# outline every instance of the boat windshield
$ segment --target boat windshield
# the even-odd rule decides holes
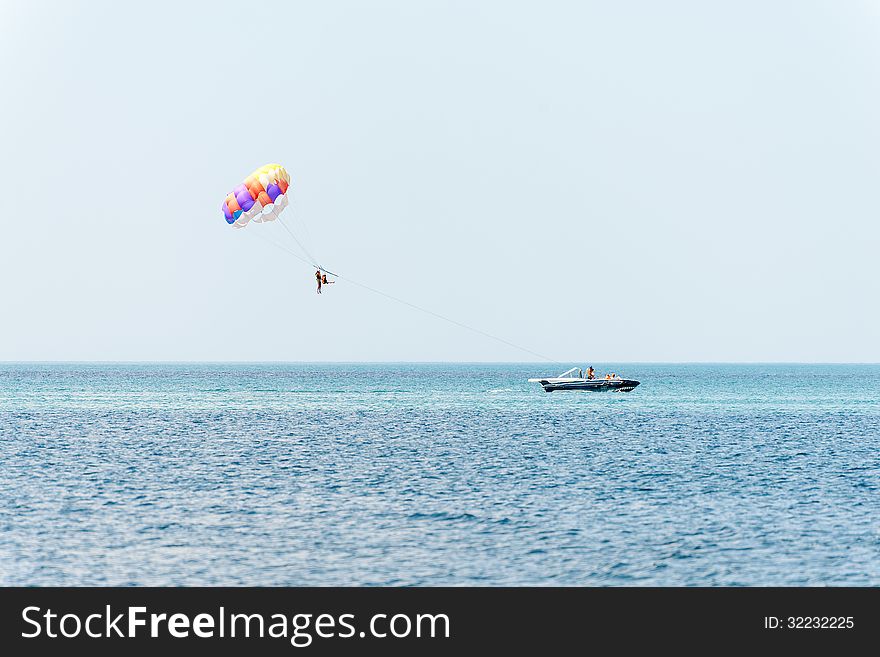
[[[557,378],[579,378],[579,367],[574,367],[559,375]]]

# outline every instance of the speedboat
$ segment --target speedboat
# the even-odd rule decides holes
[[[620,378],[584,378],[579,368],[575,367],[555,377],[541,378],[529,378],[528,382],[536,382],[541,384],[545,392],[550,392],[562,390],[609,391],[627,392],[631,391],[641,383],[639,381]]]

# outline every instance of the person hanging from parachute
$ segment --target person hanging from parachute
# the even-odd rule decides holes
[[[329,281],[327,278],[327,274],[323,273],[321,269],[316,269],[315,275],[317,282],[317,293],[322,295],[322,285],[327,285],[335,283],[335,281]]]

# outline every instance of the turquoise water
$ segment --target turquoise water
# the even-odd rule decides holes
[[[880,365],[626,365],[593,363],[601,373],[609,369],[643,382],[632,394],[546,393],[525,379],[557,372],[535,365],[358,364],[176,365],[0,364],[0,585],[880,585]]]

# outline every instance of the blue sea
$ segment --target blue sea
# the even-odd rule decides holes
[[[544,392],[527,377],[556,374],[556,368],[532,364],[0,364],[0,585],[880,585],[880,365],[686,365],[593,363],[600,373],[611,370],[643,382],[633,393]]]

